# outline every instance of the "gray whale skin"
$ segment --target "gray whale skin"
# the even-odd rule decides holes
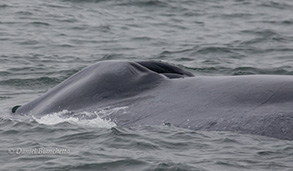
[[[82,112],[86,111],[91,112],[105,108],[111,108],[127,106],[126,111],[120,112],[113,112],[105,116],[100,117],[111,119],[116,122],[118,127],[134,127],[146,125],[161,125],[165,123],[178,127],[195,130],[214,131],[231,131],[241,133],[260,135],[293,141],[293,76],[261,75],[239,76],[194,76],[189,72],[166,63],[153,61],[142,61],[138,62],[120,61],[102,61],[87,67],[78,72],[44,94],[31,102],[16,109],[14,115],[41,117],[47,114],[64,110],[68,111],[66,115],[83,117]]]

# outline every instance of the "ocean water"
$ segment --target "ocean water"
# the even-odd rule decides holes
[[[26,103],[37,97],[84,67],[98,61],[107,60],[159,60],[171,63],[186,69],[197,75],[232,75],[265,74],[293,75],[293,1],[289,0],[173,0],[166,1],[158,0],[36,0],[0,0],[0,157],[0,170],[142,170],[146,171],[185,170],[293,170],[293,142],[266,137],[225,132],[215,132],[193,131],[166,125],[158,126],[144,126],[137,128],[117,128],[113,122],[99,119],[91,120],[77,120],[73,118],[62,119],[55,114],[42,119],[19,120],[13,119],[10,111],[13,106]]]

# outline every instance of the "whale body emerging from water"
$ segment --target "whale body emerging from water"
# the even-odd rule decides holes
[[[109,107],[118,107],[127,106],[127,110],[122,112],[114,112],[102,117],[114,120],[118,126],[125,127],[134,127],[146,125],[161,125],[165,123],[180,127],[194,130],[217,131],[230,131],[267,136],[282,139],[293,140],[293,76],[287,76],[261,75],[241,76],[194,76],[189,72],[167,63],[152,61],[131,62],[125,61],[102,61],[85,68],[72,76],[33,101],[18,108],[14,113],[20,115],[27,115],[37,117],[41,117],[47,114],[66,110],[68,115],[77,116],[85,111],[92,112]]]

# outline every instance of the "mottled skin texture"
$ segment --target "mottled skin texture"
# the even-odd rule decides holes
[[[188,72],[171,65],[165,63],[150,61],[138,62],[116,61],[104,61],[92,65],[82,70],[55,87],[42,96],[31,102],[17,109],[15,114],[24,115],[32,115],[36,117],[40,117],[46,114],[61,111],[65,109],[69,111],[67,115],[76,115],[84,111],[92,112],[107,107],[115,108],[113,107],[129,106],[124,112],[114,112],[106,116],[102,116],[116,121],[118,126],[127,127],[133,127],[145,125],[161,125],[165,122],[175,126],[197,130],[228,131],[268,136],[283,139],[293,140],[293,87],[293,76],[287,76],[259,75],[247,76],[194,76]]]

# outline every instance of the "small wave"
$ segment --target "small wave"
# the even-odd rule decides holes
[[[96,3],[103,2],[106,0],[62,0],[66,2],[80,3]]]
[[[130,5],[142,7],[166,7],[170,5],[166,2],[158,0],[142,0],[138,1],[128,0],[124,0],[126,1],[122,1],[119,5],[126,5],[124,6],[128,5],[126,6]]]
[[[266,68],[262,68],[251,66],[234,67],[224,66],[208,66],[204,67],[188,67],[188,69],[200,75],[259,75],[257,74],[264,75],[293,75],[293,71],[292,68],[286,68],[285,66],[279,67]],[[203,63],[207,63],[208,64],[209,63],[205,62]],[[211,63],[213,62],[208,62]]]
[[[281,20],[264,20],[260,22],[265,23],[277,25],[288,25],[288,26],[293,24],[293,20],[291,19],[285,19]]]
[[[50,24],[45,22],[36,21],[29,23],[29,24],[37,26],[50,26]]]
[[[33,15],[33,13],[28,11],[19,11],[15,12],[15,14],[27,16],[29,16]]]
[[[0,8],[6,8],[10,7],[10,6],[6,4],[2,4],[1,3]]]
[[[281,2],[267,1],[269,2],[265,1],[263,2],[265,3],[262,3],[258,6],[263,7],[268,7],[273,9],[284,10],[290,10],[292,9],[292,5],[288,3],[280,1]]]
[[[60,80],[56,78],[46,77],[39,77],[41,78],[37,78],[19,79],[11,79],[0,81],[0,85],[12,86],[17,87],[27,88],[31,89],[32,87],[37,88],[43,87],[45,86],[52,87],[50,86],[55,85],[60,82]]]

